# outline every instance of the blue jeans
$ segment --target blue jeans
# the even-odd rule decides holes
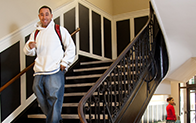
[[[59,123],[59,119],[60,121],[62,119],[61,115],[62,107],[64,96],[64,83],[65,79],[64,78],[64,72],[60,71],[56,73],[51,75],[36,75],[34,79],[33,88],[33,90],[36,96],[37,96],[37,100],[43,112],[46,116],[46,123]]]

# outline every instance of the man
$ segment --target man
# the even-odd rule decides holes
[[[57,123],[62,122],[61,114],[63,101],[64,97],[64,71],[66,71],[70,65],[74,60],[75,56],[75,46],[72,39],[70,35],[66,29],[60,26],[61,38],[62,36],[62,41],[65,51],[62,48],[61,42],[55,30],[54,23],[52,19],[53,16],[52,11],[48,6],[42,6],[39,10],[38,16],[40,20],[36,25],[36,27],[39,32],[35,38],[35,30],[31,35],[29,41],[25,44],[24,51],[26,55],[33,56],[37,55],[35,60],[34,71],[34,76],[33,90],[36,96],[37,96],[37,100],[40,105],[43,112],[46,116],[46,123]]]
[[[167,119],[166,123],[175,123],[175,122],[177,119],[175,114],[175,110],[173,106],[174,105],[175,105],[173,97],[168,97],[167,100],[168,104],[169,103],[166,108],[167,114],[166,121]]]

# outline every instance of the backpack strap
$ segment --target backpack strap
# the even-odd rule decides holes
[[[56,24],[55,25],[55,30],[60,40],[62,47],[63,51],[65,51],[64,46],[62,40],[60,29],[60,25]]]
[[[36,39],[36,37],[39,32],[39,30],[36,30],[34,36],[34,42]]]
[[[55,27],[54,27],[57,34],[61,43],[63,51],[65,51],[64,46],[62,40],[60,29],[60,26],[57,24],[55,24]],[[34,34],[34,42],[36,39],[37,35],[39,32],[39,30],[36,30]]]

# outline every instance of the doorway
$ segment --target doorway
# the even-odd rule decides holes
[[[187,82],[187,113],[186,111],[187,115],[187,123],[196,123],[196,84],[188,84]]]
[[[179,106],[180,112],[179,112],[181,123],[196,123],[196,76],[192,77],[187,83],[180,83],[179,85],[179,89],[180,95],[179,93],[180,99],[179,97],[180,104]]]

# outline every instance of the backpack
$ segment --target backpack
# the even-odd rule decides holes
[[[57,24],[56,23],[54,27],[57,34],[61,43],[63,51],[65,51],[64,46],[62,42],[62,39],[60,30],[60,26]],[[36,30],[34,36],[34,42],[36,39],[37,35],[39,32],[39,30]]]

